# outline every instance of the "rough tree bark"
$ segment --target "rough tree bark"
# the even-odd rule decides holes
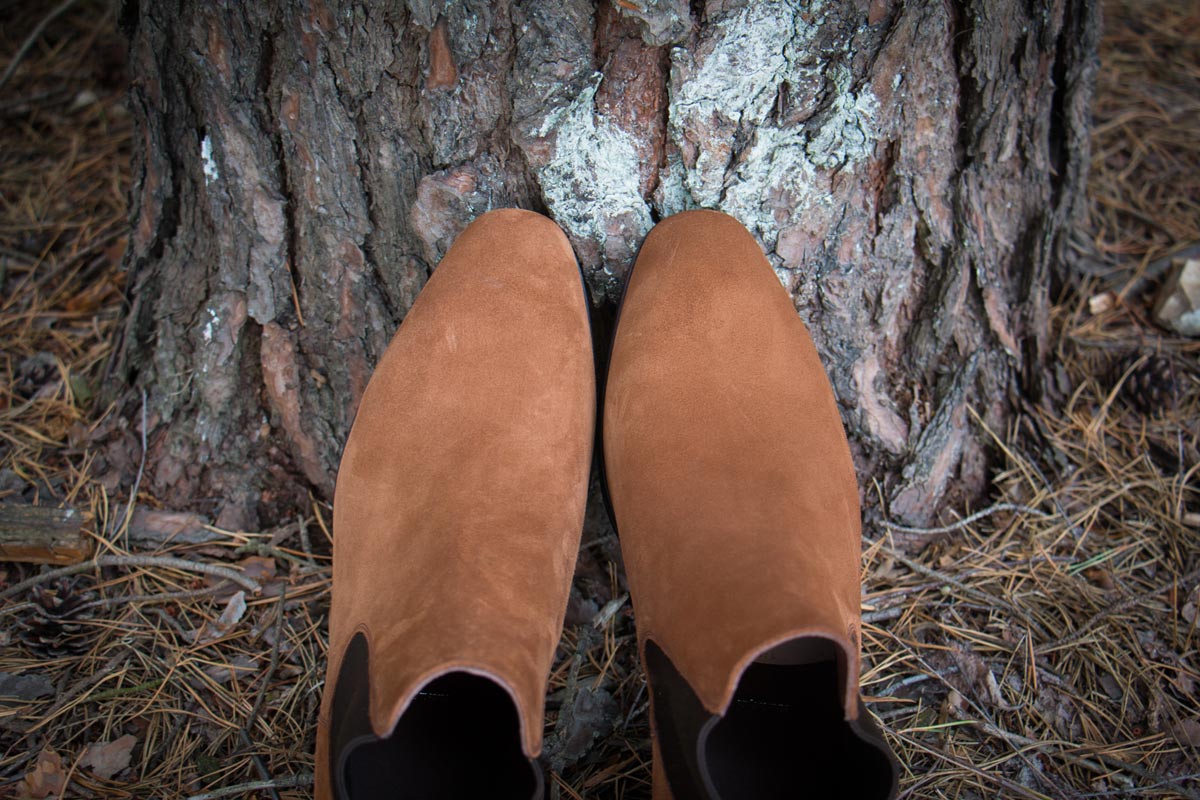
[[[863,481],[897,519],[921,524],[981,493],[988,479],[988,440],[970,411],[1001,433],[1014,407],[1014,385],[1036,396],[1046,355],[1048,295],[1066,233],[1079,211],[1088,160],[1088,121],[1099,21],[1091,0],[877,0],[793,2],[514,0],[275,0],[263,3],[125,0],[122,20],[131,38],[134,112],[139,133],[129,253],[131,310],[117,375],[148,392],[152,424],[148,479],[159,497],[181,505],[209,497],[227,525],[251,526],[283,512],[308,490],[330,495],[340,450],[373,364],[456,233],[485,209],[516,205],[546,212],[569,232],[601,313],[611,312],[641,238],[657,219],[693,206],[720,208],[739,218],[756,234],[811,330],[833,379]]]

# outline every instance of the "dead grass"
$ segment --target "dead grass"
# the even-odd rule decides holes
[[[991,432],[1002,461],[988,513],[944,531],[914,533],[868,524],[864,567],[864,688],[905,766],[904,797],[1199,797],[1200,789],[1197,607],[1200,603],[1200,342],[1171,338],[1145,321],[1163,256],[1200,241],[1200,13],[1181,4],[1109,2],[1097,116],[1090,230],[1076,240],[1077,280],[1055,311],[1059,398],[1025,410],[1009,430]],[[246,535],[209,528],[211,542],[130,546],[129,506],[118,477],[132,470],[92,444],[119,439],[134,469],[140,456],[139,424],[118,419],[98,396],[123,303],[121,274],[130,129],[121,105],[120,43],[106,5],[82,3],[51,25],[0,96],[0,500],[85,507],[105,565],[49,583],[41,604],[18,584],[38,569],[5,564],[0,605],[0,672],[48,678],[43,692],[0,703],[0,795],[32,786],[30,774],[70,779],[69,797],[308,797],[315,715],[324,676],[330,509],[315,502],[304,519],[275,530]],[[636,798],[649,796],[647,698],[635,657],[634,630],[617,544],[598,503],[593,502],[548,706],[546,750],[553,798]],[[1175,381],[1148,399],[1123,388],[1148,356],[1169,357]],[[107,742],[119,750],[125,735],[131,765],[105,781],[87,746]],[[32,9],[0,26],[0,58],[13,53],[45,9]],[[235,566],[262,591],[243,595],[219,566]],[[1111,308],[1093,316],[1086,300],[1112,291]],[[70,608],[69,621],[43,609],[56,597]],[[142,492],[137,506],[151,508],[156,500]]]

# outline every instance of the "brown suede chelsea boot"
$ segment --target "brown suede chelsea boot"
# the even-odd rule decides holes
[[[776,798],[882,800],[895,794],[896,770],[889,748],[859,698],[860,512],[855,472],[832,391],[808,332],[753,237],[736,220],[719,212],[694,211],[668,218],[651,231],[640,252],[623,301],[606,386],[603,439],[607,481],[624,557],[652,702],[655,800],[769,800]]]
[[[595,386],[588,308],[578,267],[566,237],[548,218],[529,212],[503,209],[480,217],[459,236],[419,296],[379,364],[363,397],[340,466],[335,493],[333,579],[328,670],[317,735],[315,793],[317,800],[369,800],[384,798],[532,800],[543,796],[543,778],[535,759],[541,748],[546,681],[561,631],[584,515],[595,415]]]

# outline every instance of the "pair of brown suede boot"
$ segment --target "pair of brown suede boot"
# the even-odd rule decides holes
[[[488,212],[460,235],[414,304],[365,391],[339,471],[334,506],[334,573],[328,672],[317,735],[316,798],[481,798],[527,800],[544,796],[540,752],[546,683],[561,630],[582,527],[597,414],[589,310],[572,248],[554,222],[529,211]],[[859,499],[851,458],[833,395],[808,333],[752,236],[735,220],[717,212],[697,211],[674,216],[654,228],[642,247],[622,304],[602,407],[604,468],[627,573],[651,700],[654,799],[882,798],[895,795],[896,765],[859,696],[860,550]]]

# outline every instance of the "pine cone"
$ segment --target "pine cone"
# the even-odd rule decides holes
[[[16,620],[17,635],[31,653],[50,658],[76,654],[86,649],[94,631],[87,623],[93,616],[92,609],[82,609],[84,605],[95,598],[95,593],[89,590],[90,579],[78,577],[63,577],[41,586],[35,586],[30,591],[33,608]]]
[[[1120,360],[1114,367],[1113,383],[1128,373],[1118,395],[1129,407],[1146,414],[1160,414],[1175,407],[1180,389],[1179,375],[1172,359],[1162,355],[1153,355],[1143,358],[1137,353]]]

